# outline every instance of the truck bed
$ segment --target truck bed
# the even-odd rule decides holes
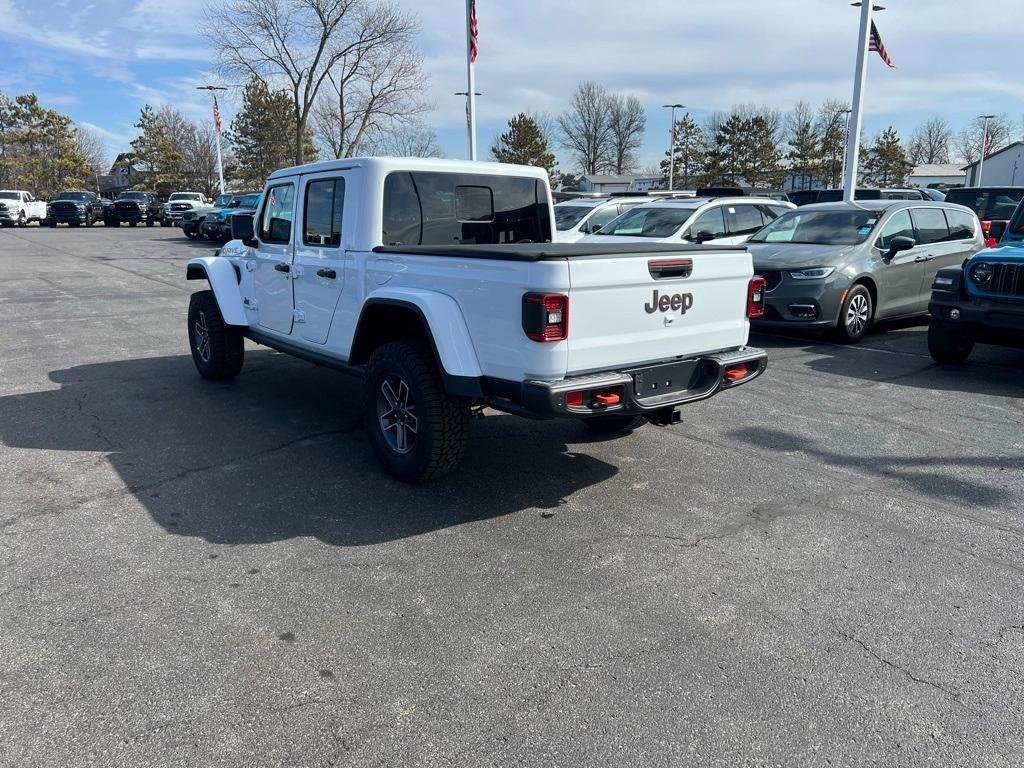
[[[387,253],[473,259],[482,259],[531,262],[550,260],[624,256],[691,253],[700,254],[713,252],[746,251],[746,246],[708,246],[692,244],[641,243],[631,242],[620,244],[596,243],[575,243],[569,244],[547,243],[534,243],[499,245],[394,246],[378,246],[373,249],[375,253]]]

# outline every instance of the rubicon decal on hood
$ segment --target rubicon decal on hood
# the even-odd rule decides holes
[[[691,293],[671,294],[660,294],[656,288],[653,292],[652,300],[643,307],[648,314],[659,312],[678,311],[684,315],[693,305],[693,296]]]

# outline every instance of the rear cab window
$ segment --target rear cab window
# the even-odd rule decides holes
[[[538,179],[528,177],[498,176],[437,172],[398,171],[387,174],[384,185],[382,243],[391,246],[411,245],[492,244],[527,242],[550,242],[552,235],[548,210],[549,200],[545,185]]]

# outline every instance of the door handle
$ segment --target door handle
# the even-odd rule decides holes
[[[274,265],[274,269],[279,272],[288,273],[292,270],[289,264],[281,262]]]
[[[335,269],[329,269],[325,268],[317,270],[316,275],[319,277],[330,279],[334,279],[337,277]]]

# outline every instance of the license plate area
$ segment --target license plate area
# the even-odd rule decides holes
[[[634,395],[638,401],[658,400],[662,398],[691,390],[698,386],[702,378],[702,364],[700,360],[685,360],[661,364],[634,370],[628,372],[633,378]]]

